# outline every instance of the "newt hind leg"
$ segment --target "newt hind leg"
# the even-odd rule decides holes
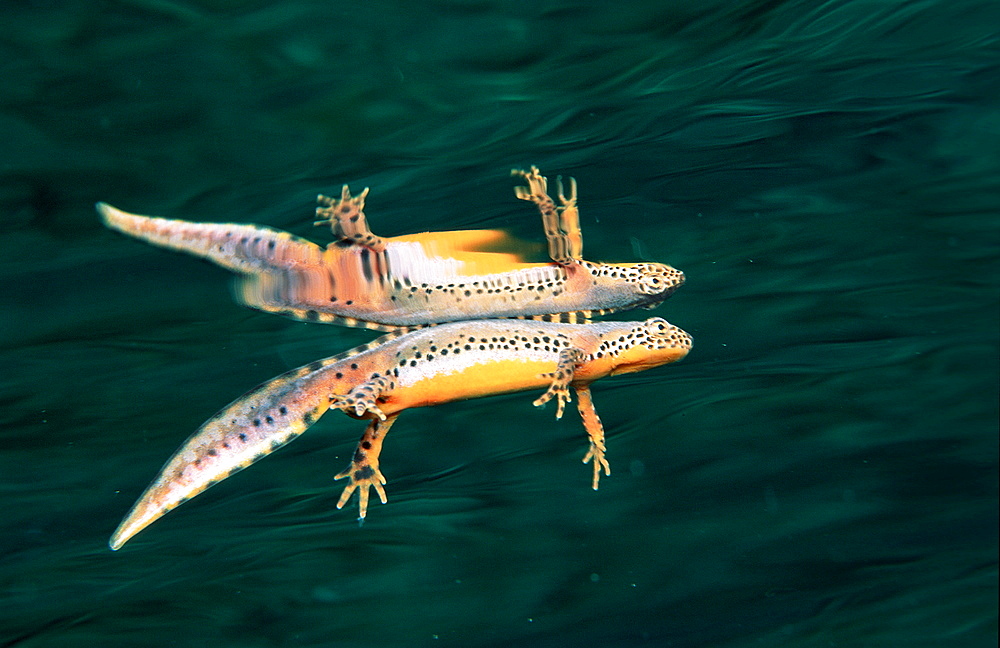
[[[374,419],[370,421],[357,446],[351,463],[346,469],[335,476],[336,480],[347,478],[348,482],[341,495],[336,506],[341,510],[348,501],[354,491],[358,489],[359,499],[359,520],[365,520],[370,494],[370,489],[374,488],[381,502],[385,505],[387,498],[384,487],[386,480],[379,468],[379,458],[385,436],[399,415],[395,413],[384,420]]]
[[[340,198],[333,198],[322,195],[317,196],[316,225],[329,224],[334,236],[342,243],[360,245],[378,253],[385,249],[385,241],[372,233],[368,226],[364,210],[365,199],[369,192],[369,188],[365,188],[358,196],[352,197],[348,185],[344,185]]]
[[[558,207],[547,193],[547,178],[541,175],[538,167],[532,166],[530,172],[522,170],[512,170],[512,175],[523,177],[528,183],[527,187],[519,186],[514,188],[517,198],[534,202],[540,211],[551,257],[553,261],[561,265],[570,265],[582,259],[582,236],[579,224],[579,212],[576,204],[577,196],[575,179],[569,178],[570,193],[568,197],[564,194],[561,177],[557,177],[557,193],[560,203]]]

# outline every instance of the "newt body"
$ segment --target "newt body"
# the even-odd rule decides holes
[[[560,207],[547,195],[547,180],[534,168],[529,172],[514,172],[528,180],[528,187],[518,187],[517,196],[535,203],[542,215],[552,263],[526,263],[516,254],[482,251],[504,242],[506,234],[492,229],[428,233],[390,238],[379,238],[369,230],[363,208],[368,189],[352,198],[346,185],[339,200],[319,196],[319,223],[329,223],[338,240],[325,248],[286,232],[254,225],[199,223],[129,214],[101,202],[96,207],[109,227],[156,245],[200,256],[243,276],[235,295],[246,306],[299,319],[387,330],[461,320],[516,317],[541,318],[552,316],[558,321],[583,321],[594,313],[656,306],[684,282],[683,272],[659,263],[607,264],[583,260],[574,182],[569,198],[558,192]]]
[[[590,449],[583,461],[593,461],[593,486],[596,490],[601,469],[611,474],[605,457],[604,432],[591,399],[589,384],[602,377],[643,370],[683,359],[691,347],[691,337],[659,317],[642,322],[606,322],[583,325],[507,320],[488,320],[445,324],[400,335],[390,334],[366,346],[292,370],[248,392],[211,418],[174,454],[113,535],[109,545],[115,550],[157,518],[214,484],[253,463],[302,433],[330,408],[339,409],[353,417],[371,420],[347,469],[336,477],[350,480],[337,506],[342,507],[355,489],[360,489],[360,516],[366,516],[369,488],[375,488],[382,502],[386,501],[378,460],[384,435],[402,410],[484,396],[535,389],[548,389],[534,404],[556,399],[559,418],[572,388],[576,391],[578,408],[590,439]]]

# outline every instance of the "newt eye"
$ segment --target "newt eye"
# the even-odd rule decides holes
[[[646,334],[649,340],[655,344],[670,340],[674,334],[678,329],[662,318],[657,317],[646,320],[643,325]]]

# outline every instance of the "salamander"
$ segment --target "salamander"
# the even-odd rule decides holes
[[[371,233],[364,210],[368,189],[353,197],[345,184],[339,198],[318,197],[317,224],[329,224],[337,240],[325,248],[286,232],[256,225],[200,223],[131,214],[100,202],[96,207],[108,227],[153,244],[203,257],[242,276],[235,290],[237,299],[248,307],[304,320],[363,327],[383,331],[461,320],[516,317],[568,322],[587,321],[592,315],[638,307],[652,308],[668,297],[685,281],[682,271],[660,263],[599,263],[583,260],[575,181],[569,180],[569,195],[564,195],[561,179],[558,183],[558,207],[548,193],[547,179],[533,166],[530,171],[513,170],[528,183],[515,189],[518,197],[536,204],[543,219],[551,263],[527,263],[518,254],[488,251],[508,241],[504,232],[493,230],[448,231],[384,238]]]
[[[601,377],[645,370],[682,359],[691,348],[691,336],[659,317],[640,322],[608,322],[577,324],[502,319],[449,323],[401,334],[389,334],[365,346],[294,369],[251,390],[213,416],[180,447],[130,511],[108,542],[115,551],[142,529],[177,506],[291,441],[312,425],[329,409],[341,410],[353,418],[369,420],[349,466],[335,478],[348,480],[336,508],[343,508],[355,490],[359,490],[359,520],[365,518],[371,488],[384,504],[387,500],[379,460],[383,440],[402,410],[525,390],[546,389],[534,402],[537,407],[553,399],[560,419],[573,391],[590,444],[583,461],[593,463],[592,487],[597,490],[602,469],[609,476],[604,430],[591,399],[590,384]]]

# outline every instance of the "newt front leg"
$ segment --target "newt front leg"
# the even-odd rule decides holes
[[[577,394],[577,407],[590,440],[590,447],[582,462],[586,464],[593,459],[593,475],[592,488],[598,490],[601,471],[602,467],[606,476],[610,476],[611,472],[609,463],[605,457],[606,450],[604,428],[594,406],[589,386],[577,386],[576,390]]]

